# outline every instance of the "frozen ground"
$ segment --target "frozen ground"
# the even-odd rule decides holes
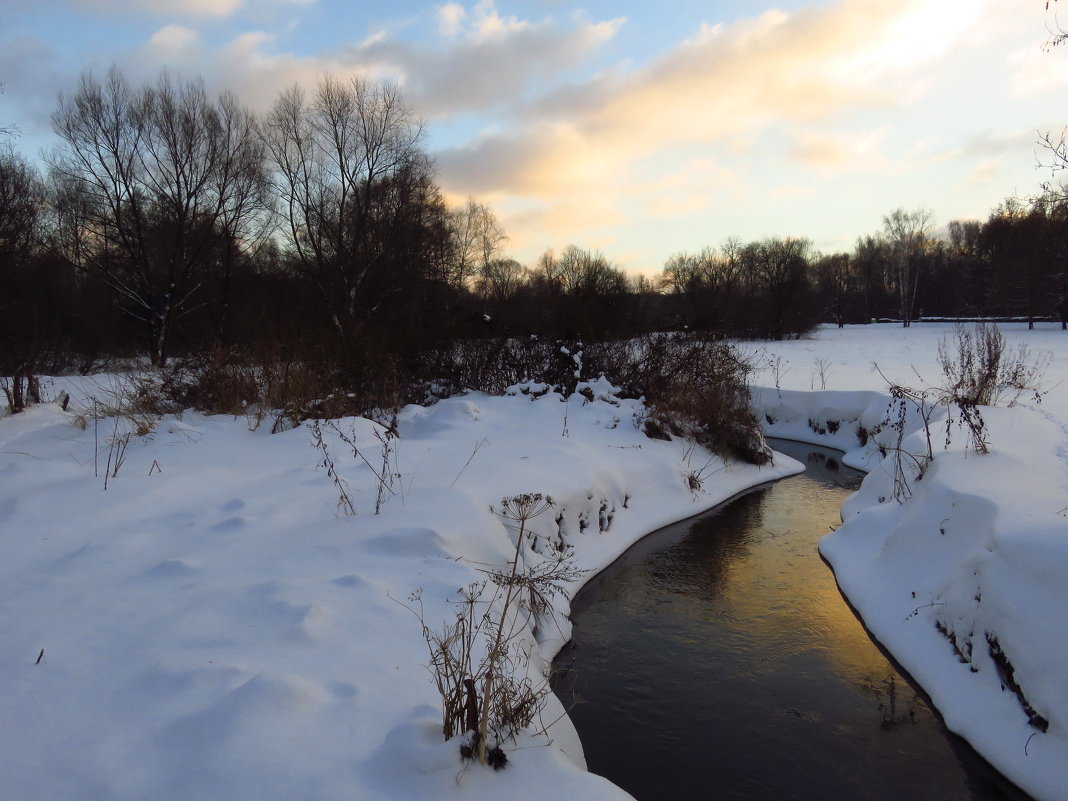
[[[602,381],[590,386],[597,399],[468,396],[402,412],[389,471],[400,475],[375,516],[380,446],[370,420],[339,421],[372,465],[364,464],[333,431],[325,440],[357,514],[346,516],[307,426],[276,435],[250,430],[244,417],[165,417],[147,437],[132,437],[119,472],[103,486],[114,421],[79,428],[77,410],[90,395],[107,395],[107,383],[55,382],[75,395],[69,413],[48,405],[0,421],[0,778],[5,795],[19,799],[336,799],[627,798],[622,791],[581,769],[581,750],[565,717],[546,736],[528,735],[507,746],[509,765],[502,772],[459,764],[456,743],[440,743],[440,711],[417,619],[400,603],[420,589],[429,625],[448,619],[457,589],[483,576],[478,568],[507,562],[514,535],[488,507],[524,491],[551,494],[559,506],[534,522],[543,543],[563,536],[583,568],[601,568],[643,534],[799,466],[783,457],[769,468],[726,466],[683,443],[648,440],[635,429],[636,402],[616,399]],[[885,386],[870,362],[900,381],[913,380],[912,365],[934,382],[936,343],[951,326],[823,328],[813,340],[757,346],[780,365],[759,375],[756,403],[775,434],[838,444],[873,472],[845,509],[846,524],[821,545],[845,590],[868,624],[931,694],[951,724],[1017,782],[1041,799],[1068,798],[1068,604],[1064,506],[1068,506],[1068,388],[1053,389],[1040,404],[988,413],[992,454],[965,453],[960,435],[945,453],[938,438],[933,466],[905,504],[893,500],[885,464],[856,441],[858,424],[873,430],[886,408]],[[1058,330],[1005,330],[1012,341],[1055,352],[1049,383],[1068,376],[1068,338]],[[1049,731],[1034,729],[990,656],[989,636],[1015,669],[1015,681]],[[535,673],[568,633],[544,624],[530,652]],[[697,469],[704,481],[696,494],[686,477]],[[544,718],[561,713],[553,700]]]

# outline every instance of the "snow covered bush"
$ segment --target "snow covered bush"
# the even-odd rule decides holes
[[[766,463],[771,456],[762,439],[758,421],[750,409],[748,379],[754,367],[733,345],[707,332],[650,333],[634,338],[581,342],[542,339],[536,337],[475,340],[458,343],[448,352],[437,352],[423,370],[435,370],[450,391],[475,390],[498,395],[511,386],[533,382],[568,399],[583,378],[605,377],[624,398],[644,398],[650,411],[643,424],[649,436],[691,438],[718,453],[757,464]]]

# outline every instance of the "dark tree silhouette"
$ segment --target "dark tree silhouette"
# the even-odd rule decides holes
[[[251,241],[263,195],[262,151],[253,116],[229,93],[211,100],[201,81],[177,81],[164,71],[155,84],[135,90],[115,67],[102,82],[87,72],[75,94],[62,97],[51,122],[60,142],[48,158],[59,192],[67,257],[80,269],[99,274],[119,298],[125,312],[140,322],[153,363],[162,364],[168,358],[174,324],[205,301],[204,285],[214,267],[231,268],[235,250]]]
[[[430,273],[446,273],[446,264],[430,264],[449,257],[432,239],[449,235],[447,212],[432,178],[431,163],[420,147],[423,129],[393,84],[373,84],[360,78],[344,82],[328,76],[322,79],[311,99],[297,86],[285,91],[267,117],[264,134],[272,165],[283,238],[295,269],[318,287],[325,312],[341,341],[349,345],[358,341],[374,318],[380,318],[401,296],[419,291],[417,284]]]
[[[42,300],[42,282],[33,273],[33,268],[42,251],[45,238],[45,188],[37,172],[26,160],[9,148],[0,148],[0,288],[0,375],[5,377],[3,385],[8,408],[14,412],[21,411],[27,403],[36,401],[35,361],[43,345],[42,331],[48,312]]]

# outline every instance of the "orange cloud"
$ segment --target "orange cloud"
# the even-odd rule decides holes
[[[880,149],[887,129],[883,128],[874,131],[842,134],[824,131],[804,131],[798,135],[788,155],[823,175],[855,170],[870,170],[888,167],[888,162]]]

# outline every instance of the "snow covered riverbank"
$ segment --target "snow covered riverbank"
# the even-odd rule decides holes
[[[307,425],[277,435],[250,430],[244,417],[165,417],[148,437],[131,437],[118,473],[103,486],[113,421],[79,428],[78,407],[97,387],[73,380],[55,382],[74,396],[69,413],[49,404],[0,421],[0,720],[0,786],[17,799],[216,799],[627,798],[626,793],[581,769],[580,747],[565,717],[544,736],[520,739],[502,772],[459,763],[457,743],[440,743],[440,708],[418,622],[401,603],[420,589],[429,626],[453,616],[449,601],[486,566],[506,564],[513,546],[510,532],[488,506],[516,493],[543,492],[557,500],[556,512],[534,520],[537,535],[571,543],[580,567],[597,571],[646,533],[800,467],[784,458],[765,468],[724,464],[685,443],[649,440],[634,426],[639,404],[615,398],[605,382],[591,382],[593,401],[549,395],[467,396],[401,412],[390,470],[398,475],[376,516],[378,443],[370,420],[338,421],[371,464],[359,460],[336,433],[322,429],[338,475],[357,513],[347,517]],[[873,473],[845,508],[846,523],[821,546],[849,597],[878,637],[929,691],[950,724],[1019,784],[1042,800],[1066,798],[1068,754],[1065,507],[1068,503],[1068,390],[1058,386],[1037,406],[989,412],[991,455],[965,453],[960,435],[901,505],[892,499],[879,457],[856,438],[860,425],[872,432],[886,409],[885,385],[870,363],[907,382],[914,366],[934,382],[936,345],[952,326],[824,328],[813,339],[762,346],[767,364],[755,401],[773,434],[836,445]],[[1068,377],[1061,331],[1005,331],[1010,339],[1055,352],[1048,384]],[[990,633],[1034,711],[1049,723],[1037,734],[991,656]],[[565,625],[543,631],[534,660],[548,660],[568,635]],[[547,721],[563,711],[551,698]]]
[[[1039,405],[1026,397],[1015,409],[983,409],[991,452],[981,455],[966,449],[967,434],[953,424],[949,448],[941,448],[947,433],[941,414],[933,420],[934,458],[921,481],[910,477],[915,466],[905,457],[910,484],[907,492],[895,491],[895,455],[883,460],[876,445],[896,446],[894,431],[876,432],[886,416],[888,399],[878,391],[882,378],[871,368],[871,359],[896,380],[916,385],[915,370],[934,384],[940,376],[933,363],[939,339],[953,333],[949,326],[917,326],[907,331],[875,326],[844,330],[824,329],[813,341],[776,345],[769,358],[779,357],[780,388],[759,390],[754,401],[774,435],[833,445],[847,451],[847,462],[871,471],[860,489],[843,507],[844,525],[821,541],[821,552],[834,569],[840,586],[871,631],[926,690],[952,730],[960,734],[1009,778],[1040,800],[1068,799],[1068,482],[1068,417],[1065,400],[1066,348],[1059,330],[1006,330],[1008,342],[1055,354],[1045,383],[1052,388]],[[925,437],[918,419],[911,415],[903,448],[913,454],[925,453]],[[783,381],[783,368],[789,362],[812,373]],[[780,389],[787,386],[808,389],[823,376],[832,390],[817,392]]]
[[[743,489],[801,469],[788,458],[766,468],[726,464],[685,443],[649,440],[633,424],[640,404],[615,398],[603,381],[590,385],[598,399],[467,396],[402,411],[389,470],[398,474],[378,516],[375,475],[333,431],[323,427],[327,447],[357,515],[340,514],[338,489],[322,467],[307,425],[277,435],[249,430],[246,419],[190,414],[164,418],[149,436],[131,438],[120,471],[103,486],[113,420],[78,428],[77,406],[92,386],[58,380],[73,393],[70,413],[48,404],[0,421],[0,718],[5,722],[0,761],[0,787],[17,799],[326,799],[627,798],[621,790],[581,769],[581,750],[565,718],[544,736],[519,740],[504,771],[460,764],[457,742],[441,743],[441,713],[417,619],[401,603],[418,589],[431,627],[454,615],[448,603],[488,565],[506,565],[513,547],[510,533],[488,507],[518,493],[541,492],[557,500],[556,511],[534,521],[537,534],[570,542],[580,568],[598,570],[649,531],[707,508]],[[381,452],[374,423],[358,418],[338,426],[371,459]],[[566,621],[559,630],[547,626],[533,661],[550,659],[567,637]],[[552,696],[545,720],[563,713]],[[702,488],[692,492],[688,476],[697,470]]]

